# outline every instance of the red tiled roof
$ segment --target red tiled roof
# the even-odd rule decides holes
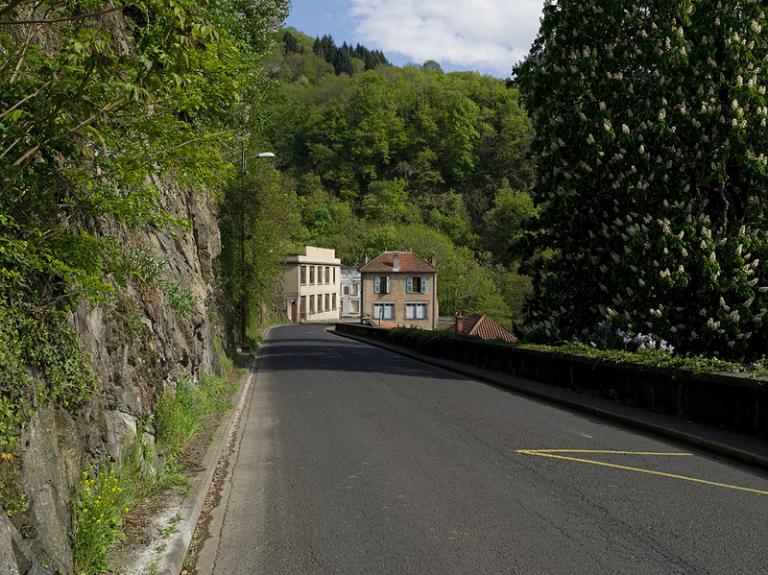
[[[368,263],[360,268],[360,273],[398,273],[393,270],[394,255],[398,254],[400,262],[399,273],[437,273],[437,268],[421,257],[411,252],[396,252],[386,251],[381,254]]]
[[[487,316],[479,313],[473,313],[463,319],[463,328],[460,333],[478,337],[485,340],[500,340],[512,343],[517,343],[517,339],[514,335]],[[448,330],[455,331],[455,325]]]

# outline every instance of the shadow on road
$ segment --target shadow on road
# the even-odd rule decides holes
[[[368,374],[373,372],[433,379],[454,380],[466,379],[459,375],[427,366],[379,348],[340,338],[325,331],[325,325],[299,325],[276,328],[272,330],[262,349],[259,369],[264,372],[309,371],[334,371],[351,373]]]

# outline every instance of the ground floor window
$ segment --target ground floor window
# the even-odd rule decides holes
[[[333,294],[332,295],[332,310],[336,310],[337,308],[337,294],[335,293]]]
[[[374,314],[373,319],[380,320],[393,320],[395,316],[394,309],[394,304],[388,303],[384,303],[380,304],[374,304]]]
[[[357,300],[354,300],[350,301],[351,312],[354,313],[359,313],[360,309],[360,302]]]
[[[310,309],[309,307],[310,314],[315,314],[315,295],[310,295]]]
[[[416,303],[414,304],[406,304],[406,319],[411,320],[422,320],[427,319],[427,303]]]

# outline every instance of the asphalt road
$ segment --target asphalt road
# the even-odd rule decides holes
[[[325,333],[321,325],[275,328],[267,342],[236,458],[218,510],[224,520],[213,537],[216,574],[350,574],[528,574],[692,574],[756,575],[768,573],[768,476],[671,443],[498,389],[376,348]]]

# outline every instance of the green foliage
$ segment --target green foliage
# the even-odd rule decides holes
[[[109,568],[107,557],[108,551],[125,538],[122,529],[125,515],[128,511],[128,495],[123,486],[120,476],[109,466],[93,471],[83,471],[73,511],[73,552],[77,573],[88,575],[106,572]]]
[[[138,248],[126,254],[123,265],[125,270],[125,275],[130,277],[148,287],[159,290],[163,293],[172,309],[184,319],[190,320],[198,305],[196,298],[190,289],[184,286],[176,279],[168,277],[169,260],[165,258],[161,259],[153,257],[146,248]]]
[[[248,174],[243,174],[227,188],[220,209],[219,223],[222,240],[222,250],[218,262],[219,276],[225,300],[224,317],[229,332],[233,333],[240,317],[240,301],[245,300],[250,311],[255,310],[274,301],[276,285],[284,257],[294,246],[293,238],[300,232],[300,204],[296,194],[286,190],[286,178],[265,160],[252,160]],[[321,205],[315,205],[312,216],[320,218]]]
[[[97,299],[111,287],[103,280],[118,267],[119,244],[98,232],[99,223],[111,220],[128,226],[175,225],[174,219],[162,209],[157,183],[168,177],[181,185],[214,186],[229,172],[219,149],[226,138],[212,117],[225,113],[239,95],[238,75],[244,65],[238,40],[215,28],[223,8],[185,1],[151,0],[132,4],[118,12],[128,36],[94,18],[75,18],[69,25],[56,28],[55,48],[43,43],[45,37],[24,26],[7,26],[0,38],[0,47],[5,57],[0,72],[0,133],[3,143],[0,159],[0,239],[0,263],[4,269],[3,291],[43,290],[44,297],[71,305],[82,297]],[[85,8],[75,2],[41,2],[35,13],[51,18],[75,17],[82,10],[98,12],[114,5],[97,0]],[[23,2],[5,18],[23,19],[27,2]]]
[[[354,48],[344,43],[338,48],[331,35],[325,35],[321,38],[317,38],[312,47],[313,52],[318,56],[333,66],[336,74],[345,73],[351,75],[366,70],[371,70],[381,66],[391,66],[382,51],[370,50],[358,43]],[[293,47],[299,43],[292,34],[286,40],[286,51],[290,40]],[[290,51],[298,51],[294,49]]]
[[[546,4],[541,30],[528,58],[516,69],[517,81],[537,130],[532,152],[540,160],[534,198],[540,209],[535,235],[538,249],[527,268],[533,275],[535,292],[529,314],[532,326],[547,333],[551,339],[583,338],[601,321],[618,314],[627,320],[630,330],[662,336],[680,350],[748,361],[762,357],[768,343],[768,277],[764,263],[768,254],[765,205],[768,192],[767,68],[768,32],[764,3],[729,0],[718,2],[689,0],[650,7],[638,2],[598,0],[591,2],[560,2]]]
[[[203,375],[197,384],[185,379],[178,382],[175,390],[166,390],[158,402],[155,419],[157,445],[160,453],[170,458],[176,458],[194,437],[203,430],[208,417],[223,410],[228,406],[227,399],[233,389],[231,384],[225,380],[211,375]]]
[[[675,356],[659,351],[642,351],[636,352],[621,350],[602,350],[581,343],[573,342],[555,346],[536,344],[522,344],[519,348],[595,359],[599,361],[609,361],[619,363],[649,366],[663,369],[682,370],[698,373],[722,373],[743,374],[750,377],[764,377],[768,375],[768,366],[763,362],[758,362],[751,364],[735,363],[709,357],[699,356]]]
[[[527,226],[534,216],[536,212],[533,202],[529,193],[514,190],[506,186],[498,191],[494,199],[493,206],[483,217],[485,232],[483,238],[487,249],[495,254],[498,261],[503,264],[509,266],[520,260],[523,253],[523,242]]]
[[[163,291],[172,309],[182,317],[188,320],[191,318],[197,307],[198,303],[194,295],[190,289],[181,285],[177,280],[167,280],[162,283]]]
[[[0,308],[0,399],[0,453],[14,453],[21,428],[37,406],[52,402],[69,409],[73,409],[88,401],[96,388],[95,379],[82,353],[76,335],[66,323],[63,314],[43,313],[35,316],[34,310],[8,306]]]
[[[367,219],[386,224],[401,223],[407,220],[409,216],[416,215],[409,211],[409,207],[407,203],[408,197],[404,180],[398,179],[391,181],[375,181],[370,183],[367,193],[362,201],[362,209]]]

